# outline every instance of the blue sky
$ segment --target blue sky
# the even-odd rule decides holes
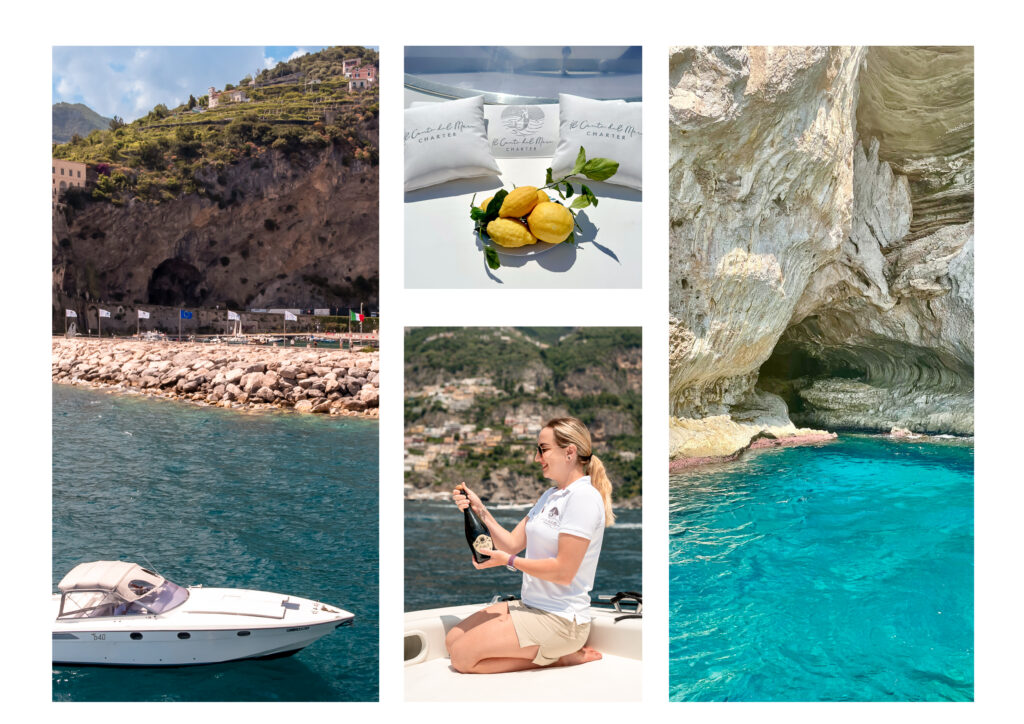
[[[54,46],[52,56],[52,102],[83,103],[107,118],[117,115],[128,121],[138,118],[160,103],[173,107],[188,100],[190,94],[198,97],[205,94],[211,85],[221,90],[225,83],[234,83],[257,70],[272,67],[281,61],[319,50],[325,46],[266,46],[136,47]]]

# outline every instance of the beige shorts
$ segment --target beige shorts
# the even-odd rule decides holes
[[[529,606],[518,600],[507,603],[509,611],[521,648],[536,645],[540,647],[533,661],[536,665],[545,666],[553,664],[562,656],[578,651],[583,647],[589,635],[590,623],[579,624],[552,613]]]

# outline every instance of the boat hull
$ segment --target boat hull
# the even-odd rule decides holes
[[[52,660],[54,664],[140,667],[201,665],[246,659],[278,657],[294,654],[343,625],[350,625],[355,617],[352,613],[310,600],[287,595],[253,590],[191,587],[187,602],[166,614],[96,618],[59,618],[52,631]],[[60,596],[53,596],[54,614],[60,607]]]
[[[219,663],[245,659],[278,657],[294,654],[352,619],[331,621],[313,625],[276,628],[191,631],[184,629],[121,631],[94,630],[77,632],[53,632],[53,664],[69,665],[144,666],[180,666]]]

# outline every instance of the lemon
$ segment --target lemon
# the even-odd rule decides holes
[[[518,218],[527,216],[538,202],[538,188],[531,186],[521,186],[508,193],[504,200],[499,213],[499,217],[510,218]]]
[[[567,239],[572,231],[574,224],[572,214],[562,205],[550,202],[539,203],[534,207],[527,220],[530,232],[539,240],[551,243],[559,243]]]
[[[499,218],[488,223],[486,228],[487,233],[494,242],[503,247],[519,247],[536,243],[537,240],[524,223],[517,219]]]

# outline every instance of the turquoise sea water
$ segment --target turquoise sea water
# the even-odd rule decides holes
[[[902,442],[867,436],[848,436],[828,445],[763,451],[733,463],[670,477],[670,693],[676,701],[815,701],[838,700],[903,701],[974,700],[974,570],[973,445]]]
[[[167,669],[130,669],[87,667],[54,667],[52,681],[54,701],[298,701],[377,700],[378,688],[378,422],[283,413],[247,414],[154,399],[53,385],[53,592],[63,575],[79,562],[112,558],[150,564],[178,584],[253,588],[322,600],[355,613],[354,626],[338,629],[290,658]]]
[[[503,567],[479,571],[473,567],[464,532],[464,517],[452,502],[407,500],[405,504],[405,611],[412,611],[452,605],[488,602],[495,594],[519,594],[522,582],[522,574],[509,572]],[[596,602],[598,594],[614,594],[621,591],[642,591],[642,511],[619,509],[616,513],[616,524],[605,531],[592,597]],[[491,511],[502,525],[512,529],[526,514],[531,506],[492,506]]]

